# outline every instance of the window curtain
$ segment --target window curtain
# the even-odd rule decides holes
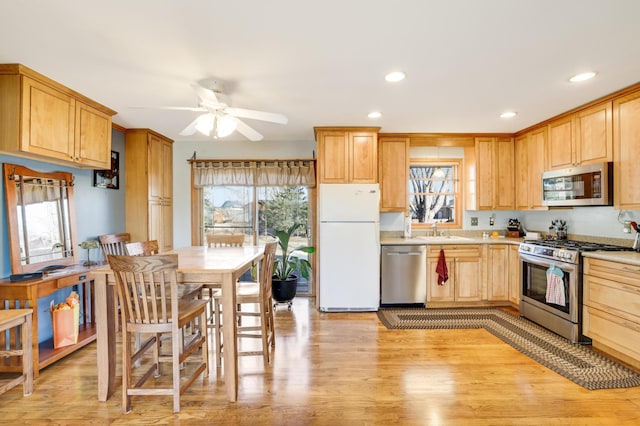
[[[315,174],[315,161],[311,160],[239,161],[224,161],[204,160],[202,161],[192,161],[192,165],[194,188],[200,188],[207,186],[222,186],[226,185],[241,186],[299,186],[314,187],[316,183]]]
[[[22,192],[17,190],[18,197],[22,196],[23,198],[22,203],[26,205],[59,200],[62,198],[66,198],[66,182],[50,179],[40,179],[34,178],[32,179],[22,181]]]

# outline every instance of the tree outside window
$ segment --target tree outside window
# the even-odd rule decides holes
[[[411,217],[414,225],[440,223],[456,226],[460,226],[460,214],[461,204],[459,194],[459,171],[461,167],[460,159],[444,160],[412,159],[409,171],[410,205]]]

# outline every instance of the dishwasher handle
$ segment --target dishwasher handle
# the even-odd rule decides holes
[[[395,256],[400,255],[405,255],[418,256],[422,255],[422,252],[420,251],[388,251],[384,253],[386,254],[385,255]]]

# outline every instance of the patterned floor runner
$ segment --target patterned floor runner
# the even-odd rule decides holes
[[[640,374],[605,357],[583,346],[576,345],[528,320],[496,308],[454,308],[430,309],[380,309],[377,316],[388,329],[444,329],[483,328],[503,341],[541,364],[587,389],[627,388],[640,385]]]

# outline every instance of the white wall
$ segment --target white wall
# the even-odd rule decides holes
[[[174,208],[173,212],[174,230],[174,247],[179,247],[191,245],[191,208],[190,189],[191,185],[190,164],[187,160],[193,157],[195,151],[196,158],[207,159],[308,159],[314,157],[315,141],[297,142],[271,142],[267,141],[255,142],[231,142],[216,140],[201,142],[192,142],[176,141],[173,145],[173,200]]]

